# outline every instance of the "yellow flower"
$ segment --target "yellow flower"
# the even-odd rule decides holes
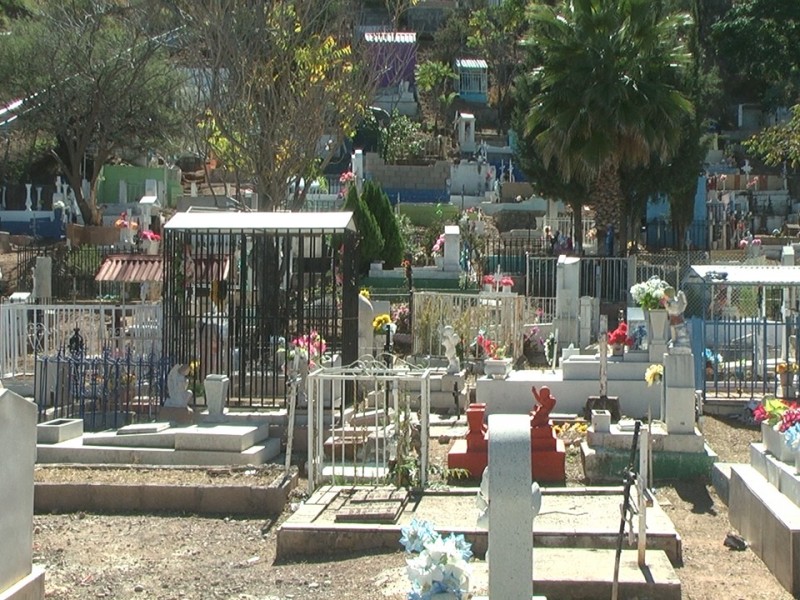
[[[362,296],[367,299],[370,299],[370,293],[368,289],[364,288],[362,288],[359,293]]]
[[[664,368],[662,364],[651,364],[646,370],[644,378],[647,383],[648,387],[649,387],[662,380],[663,376],[663,370]]]
[[[383,333],[385,326],[391,323],[391,319],[388,314],[384,313],[379,315],[375,317],[372,323],[373,328],[376,333]]]

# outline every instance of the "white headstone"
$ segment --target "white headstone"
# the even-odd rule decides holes
[[[358,322],[358,354],[359,358],[363,356],[372,354],[374,345],[374,331],[373,327],[374,311],[372,304],[367,298],[359,293]]]
[[[475,115],[468,113],[459,113],[458,118],[458,140],[459,146],[462,152],[470,153],[476,151],[475,134]]]
[[[34,270],[35,290],[35,300],[40,303],[45,302],[49,302],[52,298],[52,257],[38,256],[36,259]]]
[[[36,432],[37,410],[35,405],[10,390],[0,388],[0,482],[0,507],[0,541],[0,597],[5,597],[4,592],[32,575],[34,469],[36,454]],[[38,596],[26,596],[24,590],[20,597],[33,598]]]
[[[528,415],[491,414],[488,421],[489,441],[488,455],[489,483],[489,515],[488,548],[491,555],[489,559],[489,599],[523,599],[531,597],[533,576],[533,512],[531,500],[531,444],[530,421]]]
[[[556,294],[554,328],[559,330],[560,343],[564,344],[579,343],[580,296],[580,258],[560,255],[557,262],[556,271]]]
[[[694,433],[695,427],[695,409],[694,358],[691,353],[676,354],[666,352],[663,356],[664,363],[663,392],[661,407],[661,415],[669,434],[679,434]]]
[[[146,179],[145,182],[145,190],[144,195],[151,196],[158,196],[158,191],[157,180],[153,179]]]
[[[445,271],[460,271],[460,229],[458,225],[446,225],[444,229],[445,239],[443,269]]]

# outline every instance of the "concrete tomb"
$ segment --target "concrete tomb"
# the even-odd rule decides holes
[[[32,566],[34,471],[36,456],[36,430],[37,410],[35,405],[10,390],[0,388],[0,489],[0,569],[0,600],[32,600],[44,598],[44,570]]]

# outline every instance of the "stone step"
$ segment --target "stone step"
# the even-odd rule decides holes
[[[613,584],[615,549],[553,548],[533,548],[533,593],[543,597],[562,600],[593,600],[599,598],[610,598]],[[664,551],[648,550],[645,557],[646,568],[642,569],[637,565],[637,550],[622,550],[618,582],[618,598],[647,598],[651,600],[681,600],[681,583]],[[486,561],[473,562],[472,588],[478,599],[488,592],[488,567]]]

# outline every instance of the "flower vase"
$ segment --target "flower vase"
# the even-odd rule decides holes
[[[667,349],[667,334],[668,314],[665,309],[645,309],[644,312],[647,328],[649,357],[652,362],[661,362],[663,359],[663,354]]]
[[[767,451],[771,453],[776,459],[787,463],[794,460],[794,452],[786,441],[783,434],[776,430],[765,422],[761,422],[762,439]]]
[[[505,379],[511,371],[512,363],[512,358],[503,358],[499,359],[493,358],[488,358],[484,360],[484,375],[492,379]]]
[[[505,293],[511,293],[512,286],[508,285],[503,285],[502,288],[502,292]]]
[[[486,292],[493,292],[494,288],[492,285],[488,284],[484,284],[483,289]]]
[[[622,344],[613,344],[611,345],[612,349],[612,356],[617,356],[619,357],[624,356],[624,345]]]

